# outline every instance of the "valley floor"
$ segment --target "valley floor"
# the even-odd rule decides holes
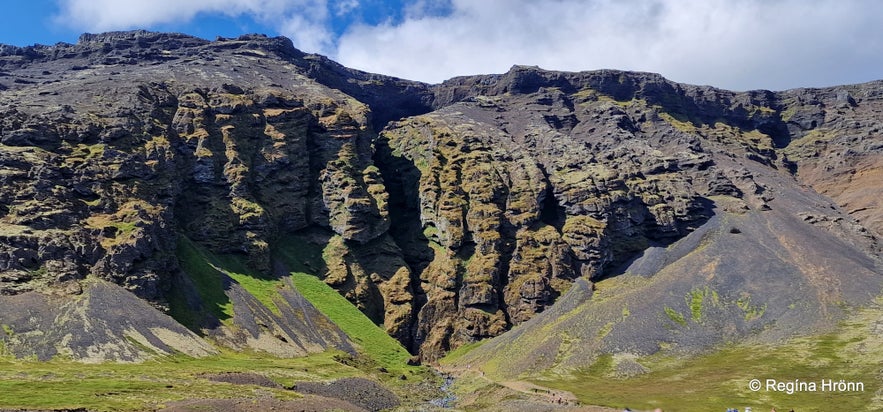
[[[64,360],[43,361],[0,358],[0,410],[75,410],[82,408],[92,411],[197,410],[350,410],[372,410],[400,406],[409,409],[436,395],[435,376],[427,370],[413,370],[403,375],[393,376],[340,352],[327,352],[300,358],[281,359],[259,354],[227,353],[217,356],[200,359],[178,356],[140,363],[109,363],[87,364]]]

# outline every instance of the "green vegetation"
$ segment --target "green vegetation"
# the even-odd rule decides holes
[[[230,255],[224,256],[217,256],[197,245],[184,236],[179,236],[176,255],[184,272],[188,275],[207,310],[215,317],[222,321],[226,321],[232,318],[234,309],[226,293],[225,277],[228,277],[241,286],[250,294],[275,314],[281,313],[275,300],[281,298],[279,291],[285,286],[282,281],[263,274],[257,274],[245,266],[238,257]],[[169,298],[172,317],[192,330],[199,331],[199,314],[193,313],[193,309],[188,307],[181,292],[173,290]]]
[[[100,205],[102,201],[100,197],[95,199],[90,201],[91,200],[80,199],[81,202],[86,205],[92,207]]]
[[[266,307],[276,314],[280,313],[279,308],[276,304],[276,299],[281,299],[279,292],[284,286],[282,280],[273,278],[271,275],[258,273],[248,268],[238,257],[233,255],[217,256],[195,244],[185,237],[181,235],[178,247],[178,258],[185,273],[189,274],[204,302],[222,303],[213,306],[221,310],[213,313],[221,319],[232,317],[233,313],[227,297],[224,293],[223,279],[226,274]]]
[[[745,320],[748,321],[761,317],[765,313],[766,307],[766,303],[762,306],[751,305],[751,297],[746,295],[742,297],[736,301],[736,305],[743,311]]]
[[[407,362],[411,355],[400,344],[374,323],[356,307],[313,273],[324,267],[325,259],[321,256],[340,252],[344,245],[335,241],[337,237],[331,239],[331,243],[323,250],[322,246],[296,236],[279,241],[274,249],[274,254],[287,264],[291,271],[291,280],[297,290],[314,306],[345,332],[353,342],[360,346],[360,351],[376,362],[380,366],[391,372],[421,372],[424,368],[407,366]]]
[[[670,124],[676,129],[683,132],[688,133],[697,133],[697,127],[694,123],[687,119],[683,116],[676,116],[660,109],[659,117]]]
[[[230,206],[234,212],[239,216],[241,223],[244,223],[251,219],[260,218],[266,214],[263,208],[257,203],[241,197],[234,197],[231,202]]]
[[[98,411],[151,410],[162,408],[171,402],[188,399],[270,397],[282,400],[299,398],[300,394],[290,390],[224,383],[209,380],[206,374],[227,373],[253,373],[262,375],[285,387],[300,381],[320,381],[355,376],[379,379],[403,397],[419,397],[411,386],[414,380],[400,380],[401,376],[419,375],[421,381],[434,379],[426,368],[406,366],[410,354],[344,298],[316,277],[305,273],[293,273],[293,280],[299,290],[318,308],[342,328],[360,348],[365,357],[354,358],[349,354],[334,350],[298,358],[286,359],[259,352],[235,352],[223,349],[220,355],[197,359],[182,355],[164,356],[142,363],[112,363],[84,364],[60,357],[47,362],[40,362],[35,359],[17,359],[7,353],[0,338],[0,408],[27,409],[46,409],[85,408]],[[225,293],[230,281],[237,283],[267,307],[279,313],[275,302],[284,284],[282,280],[256,274],[237,256],[217,256],[181,235],[175,252],[181,266],[209,313],[195,313],[187,304],[184,294],[174,287],[169,299],[172,317],[197,332],[204,316],[212,315],[226,323],[232,318],[234,307]],[[299,269],[322,268],[321,246],[295,241],[273,251]],[[13,335],[9,325],[0,325],[0,334]],[[388,373],[377,373],[379,367],[385,368]]]
[[[317,271],[324,270],[325,263],[325,259],[323,255],[323,246],[308,241],[301,237],[293,236],[277,241],[272,252],[274,256],[279,258],[288,265],[288,269],[295,272],[318,274]]]
[[[488,342],[490,340],[483,340],[474,342],[463,345],[447,353],[445,357],[438,362],[443,365],[450,364],[455,362],[464,356],[464,355]]]
[[[664,307],[664,311],[669,318],[674,322],[682,326],[686,325],[685,319],[683,315],[675,310],[669,307]]]
[[[435,226],[429,225],[430,226],[426,226],[423,230],[423,234],[426,239],[434,239],[438,236],[439,232],[437,228]]]
[[[830,129],[818,128],[811,130],[801,137],[791,141],[787,147],[783,149],[784,154],[793,159],[803,159],[815,156],[828,144],[828,142],[836,136]]]
[[[350,376],[364,376],[364,372],[337,362],[340,352],[328,352],[299,358],[284,359],[253,353],[225,353],[218,356],[196,359],[180,355],[137,364],[125,363],[84,364],[67,360],[54,360],[46,362],[0,358],[0,408],[25,409],[49,409],[84,408],[97,411],[152,410],[177,400],[204,398],[233,398],[267,396],[283,400],[300,398],[299,394],[289,390],[214,382],[207,379],[204,374],[236,372],[258,373],[284,386],[290,386],[299,381],[319,381]]]
[[[225,293],[224,274],[210,264],[205,252],[187,238],[183,236],[179,236],[176,253],[183,272],[188,275],[206,308],[211,314],[222,321],[232,318],[233,314],[232,304]],[[198,326],[191,312],[191,308],[187,307],[183,297],[176,294],[174,290],[170,299],[171,316],[194,331]]]
[[[607,322],[605,325],[600,328],[599,329],[597,335],[597,339],[600,340],[607,336],[612,330],[616,323],[612,322]]]
[[[716,306],[720,304],[718,296],[716,292],[712,291],[706,286],[704,289],[693,289],[685,298],[691,312],[692,321],[698,322],[702,319],[703,304],[707,298],[711,298],[711,304]]]
[[[276,279],[271,279],[264,276],[253,275],[247,269],[236,271],[225,271],[226,274],[232,278],[247,291],[272,312],[278,315],[281,313],[276,303],[276,298],[281,299],[280,291],[284,286],[283,281]]]
[[[336,291],[315,276],[304,273],[292,272],[292,280],[299,292],[307,298],[312,304],[345,332],[353,341],[359,345],[364,353],[374,360],[382,367],[390,371],[416,370],[420,368],[406,366],[410,355],[397,341],[388,335],[359,310]]]
[[[620,408],[627,407],[650,410],[658,407],[665,410],[692,411],[724,410],[729,407],[751,406],[756,410],[768,410],[773,407],[778,410],[823,411],[835,405],[837,410],[883,410],[883,400],[875,394],[883,383],[878,368],[883,360],[883,337],[867,333],[867,328],[883,315],[883,308],[876,306],[861,311],[842,324],[837,332],[821,336],[805,337],[774,345],[746,344],[728,346],[697,357],[684,357],[669,355],[654,355],[636,360],[651,372],[631,378],[616,377],[613,358],[603,354],[589,367],[567,376],[551,374],[532,379],[536,384],[572,392],[584,403]],[[748,389],[750,379],[775,379],[781,382],[803,381],[820,383],[822,379],[844,380],[848,382],[863,382],[864,392],[792,392],[762,390],[755,393]]]
[[[797,114],[798,108],[799,106],[795,104],[789,106],[784,110],[780,114],[782,121],[787,122],[796,114]]]
[[[587,369],[582,372],[589,375],[606,375],[613,371],[614,363],[613,355],[609,354],[603,354],[598,356],[596,360]]]

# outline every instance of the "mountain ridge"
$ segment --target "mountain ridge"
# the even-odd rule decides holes
[[[815,261],[792,265],[802,253],[781,258],[802,293],[821,290],[826,282],[861,285],[863,290],[837,289],[848,302],[865,303],[878,283],[883,211],[875,204],[882,189],[875,179],[883,168],[879,130],[881,81],[829,88],[739,92],[674,83],[657,74],[614,71],[558,72],[517,65],[504,74],[458,77],[433,85],[348,69],[324,57],[300,52],[286,38],[255,35],[209,41],[183,35],[134,31],[81,36],[77,45],[0,47],[0,137],[3,173],[0,293],[18,295],[52,290],[75,297],[83,280],[95,277],[117,284],[169,314],[196,309],[207,323],[188,326],[198,331],[217,323],[175,246],[185,237],[214,255],[235,255],[259,277],[273,273],[275,245],[291,233],[316,262],[308,267],[425,362],[433,362],[455,347],[500,335],[543,314],[578,281],[589,286],[641,269],[663,271],[670,264],[663,255],[701,229],[724,218],[788,228],[776,241],[791,247],[809,232],[830,245],[846,243],[843,254],[856,271],[820,280],[803,274],[837,267]],[[764,307],[780,319],[786,312],[771,292],[739,307],[738,285],[719,291],[745,316]],[[661,343],[677,331],[665,331],[670,298],[644,310]],[[741,323],[773,326],[765,312],[746,322],[729,313],[709,330],[737,326],[733,339],[754,333]],[[683,301],[685,280],[656,286]],[[831,324],[841,315],[823,298],[805,309],[831,308],[833,316],[815,321]],[[596,332],[620,315],[611,312],[589,329]],[[706,274],[738,279],[738,267]],[[708,336],[697,340],[697,351],[718,342]],[[758,225],[752,236],[775,240]]]

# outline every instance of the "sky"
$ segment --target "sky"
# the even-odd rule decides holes
[[[821,87],[883,79],[883,1],[871,0],[29,0],[4,2],[4,11],[0,17],[0,43],[16,45],[75,43],[80,33],[136,29],[181,32],[209,39],[252,33],[287,36],[303,51],[323,54],[352,68],[434,83],[459,75],[503,73],[515,64],[535,65],[545,69],[571,71],[613,69],[655,72],[677,82],[708,85],[735,90],[767,89],[778,90],[800,87]]]

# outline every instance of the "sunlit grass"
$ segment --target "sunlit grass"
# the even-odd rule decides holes
[[[236,353],[228,352],[218,356],[196,359],[183,356],[175,356],[142,363],[109,363],[88,364],[58,359],[47,362],[6,358],[0,359],[0,408],[45,409],[85,408],[98,411],[149,410],[177,400],[204,398],[237,398],[259,396],[271,396],[281,400],[299,398],[299,394],[288,390],[215,382],[200,376],[209,373],[234,372],[259,373],[284,386],[289,386],[298,381],[316,381],[351,376],[364,376],[363,372],[335,361],[340,352],[331,351],[299,358],[282,359],[256,353]]]
[[[600,356],[595,364],[567,376],[547,375],[533,379],[534,383],[572,392],[584,403],[622,408],[655,409],[686,411],[703,411],[750,407],[756,410],[769,410],[774,407],[778,410],[823,411],[837,410],[866,411],[881,410],[880,398],[876,393],[883,388],[880,361],[883,356],[883,340],[867,333],[867,322],[854,320],[844,323],[838,331],[827,335],[801,338],[778,344],[752,345],[744,344],[730,346],[696,357],[654,355],[637,360],[651,372],[635,377],[628,378],[616,377],[614,357]],[[766,391],[766,378],[784,382],[816,382],[817,392]],[[820,391],[822,379],[864,382],[864,392]],[[747,386],[751,379],[758,379],[765,384],[759,392],[751,391]],[[857,314],[872,319],[868,312],[879,311],[879,307]]]
[[[381,367],[393,373],[407,372],[412,373],[425,372],[424,368],[408,366],[407,362],[411,355],[407,351],[400,343],[386,333],[382,328],[375,324],[354,305],[315,275],[306,272],[323,266],[322,255],[322,248],[297,237],[292,237],[278,243],[274,252],[293,270],[291,279],[297,290],[314,306],[345,332],[359,346],[360,351],[375,361]]]

